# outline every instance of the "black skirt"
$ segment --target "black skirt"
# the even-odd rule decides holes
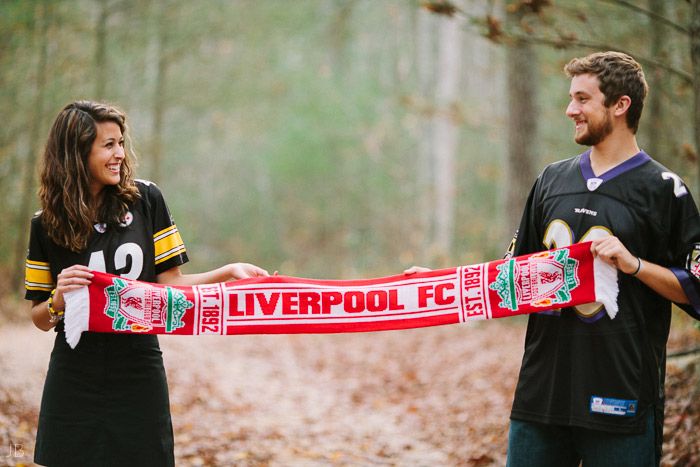
[[[143,466],[156,467],[174,465],[174,444],[166,376],[157,337],[152,335],[95,333],[84,332],[76,349],[71,349],[66,343],[62,325],[59,326],[50,361],[42,398],[35,452],[35,463],[51,467]]]

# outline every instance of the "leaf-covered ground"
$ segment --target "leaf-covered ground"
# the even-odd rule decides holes
[[[506,320],[414,330],[361,334],[216,337],[161,337],[161,343],[169,379],[178,466],[500,466],[505,464],[509,410],[522,351],[524,329],[523,320]],[[45,334],[26,324],[4,324],[0,330],[0,465],[31,465],[41,391],[54,333]],[[700,465],[700,401],[697,395],[696,356],[669,359],[667,383],[668,393],[664,465]],[[698,346],[700,333],[685,322],[674,326],[668,351]]]

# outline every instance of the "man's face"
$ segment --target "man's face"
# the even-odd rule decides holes
[[[575,126],[574,141],[579,144],[589,146],[594,146],[602,142],[613,131],[613,107],[605,107],[605,95],[600,91],[598,78],[590,74],[581,74],[573,77],[570,88],[571,101],[567,108],[566,115],[574,120]]]

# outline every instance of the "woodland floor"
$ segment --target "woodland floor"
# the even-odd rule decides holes
[[[168,373],[178,466],[501,466],[505,463],[510,406],[522,352],[525,320],[514,319],[412,330],[361,334],[216,337],[161,337],[161,344]],[[0,328],[0,465],[31,465],[42,386],[54,334],[40,332],[29,324],[5,323]],[[697,395],[696,364],[700,361],[696,355],[668,359],[667,396],[664,466],[700,465],[700,399]],[[683,319],[675,318],[668,353],[700,345],[700,332]]]

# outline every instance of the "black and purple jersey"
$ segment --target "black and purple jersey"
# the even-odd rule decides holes
[[[642,432],[646,413],[653,406],[662,418],[664,391],[666,345],[671,319],[671,303],[631,275],[619,273],[618,315],[610,320],[600,303],[531,315],[528,322],[524,355],[511,415],[512,419],[625,433]],[[655,161],[642,151],[618,166],[599,176],[593,175],[589,151],[582,155],[552,164],[543,171],[531,190],[511,253],[516,256],[611,235],[618,237],[633,255],[674,270],[692,303],[682,308],[695,317],[700,317],[698,258],[700,254],[700,216],[689,190],[678,176]]]

